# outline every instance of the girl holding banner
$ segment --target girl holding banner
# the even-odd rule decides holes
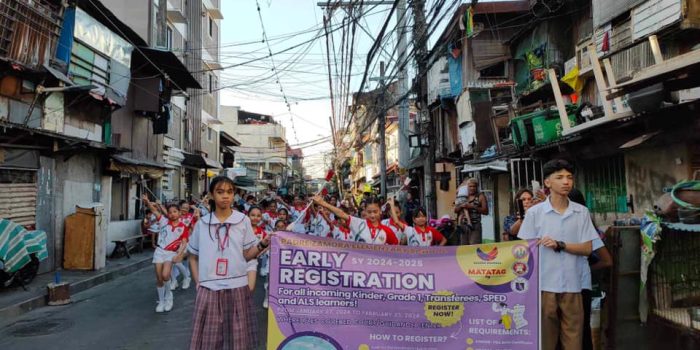
[[[212,198],[210,204],[212,211],[209,215],[203,216],[196,224],[187,248],[191,254],[190,259],[191,271],[197,286],[197,295],[195,303],[193,319],[193,330],[190,349],[257,349],[257,324],[247,280],[247,262],[255,259],[269,246],[270,236],[257,240],[249,218],[240,212],[232,210],[235,186],[230,178],[223,176],[216,176],[212,181],[209,188]]]
[[[353,234],[357,237],[357,241],[373,244],[379,244],[398,245],[399,241],[393,231],[388,227],[381,223],[381,205],[379,200],[375,197],[370,197],[366,202],[366,207],[365,211],[366,219],[363,219],[348,215],[343,210],[328,203],[320,195],[316,195],[312,200],[317,204],[335,214],[336,218],[348,221],[348,225]]]

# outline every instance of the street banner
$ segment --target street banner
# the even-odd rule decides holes
[[[537,247],[535,241],[521,241],[454,247],[419,247],[376,245],[354,242],[347,242],[279,231],[272,237],[268,321],[268,349],[370,350],[389,349],[474,349],[525,350],[538,348],[539,289],[537,267]]]

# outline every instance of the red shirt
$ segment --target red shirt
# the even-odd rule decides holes
[[[254,233],[259,240],[265,239],[267,237],[268,233],[263,228],[259,226],[255,226],[254,229]]]

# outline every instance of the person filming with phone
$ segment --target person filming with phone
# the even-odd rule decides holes
[[[516,192],[514,206],[515,210],[515,214],[507,216],[504,220],[503,226],[502,241],[507,241],[518,240],[517,235],[520,229],[520,227],[525,217],[527,210],[534,204],[533,201],[534,197],[533,192],[528,189],[524,188]]]

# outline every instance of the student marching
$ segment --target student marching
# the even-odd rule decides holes
[[[152,235],[155,249],[153,260],[156,273],[157,313],[169,312],[175,305],[173,291],[180,287],[187,289],[193,281],[197,288],[190,349],[226,348],[237,349],[252,349],[258,344],[256,310],[268,308],[268,296],[270,255],[269,244],[274,232],[283,231],[345,241],[384,245],[405,245],[417,247],[445,246],[459,231],[443,231],[437,223],[452,219],[431,220],[425,209],[416,202],[403,206],[394,198],[384,199],[366,194],[358,203],[351,197],[341,200],[322,191],[313,196],[297,195],[282,197],[271,194],[263,196],[237,194],[234,182],[226,177],[220,176],[213,179],[201,203],[184,202],[163,204],[158,201],[152,202],[144,195],[143,201],[150,211],[143,222],[144,233]],[[582,199],[568,200],[577,192],[572,190],[574,169],[566,161],[554,161],[544,165],[544,173],[547,196],[526,189],[519,191],[516,199],[524,203],[517,216],[507,218],[506,239],[538,239],[541,245],[542,281],[543,348],[548,349],[585,349],[591,328],[582,325],[590,319],[590,297],[581,298],[590,294],[590,268],[583,262],[594,250],[599,258],[591,268],[602,268],[612,264],[609,256],[591,223]],[[475,187],[476,181],[468,180],[463,185],[463,196],[456,203],[455,214],[469,229],[460,231],[462,236],[478,231],[479,215],[485,214],[485,198]],[[253,293],[259,283],[264,292],[263,303],[253,303]]]

